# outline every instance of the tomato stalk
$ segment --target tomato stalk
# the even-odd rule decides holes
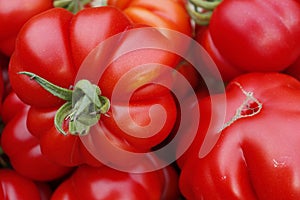
[[[203,25],[208,25],[212,14],[214,9],[223,1],[221,0],[189,0],[189,3],[193,6],[188,5],[187,8],[189,14],[196,24]]]
[[[56,7],[65,8],[65,9],[70,11],[75,14],[76,13],[84,8],[85,5],[91,2],[91,0],[54,0],[53,2],[53,6]]]
[[[64,121],[69,119],[69,133],[73,135],[84,135],[88,133],[90,128],[98,122],[100,118],[101,114],[106,114],[110,107],[110,103],[109,99],[104,96],[101,96],[101,90],[97,85],[93,84],[89,81],[84,79],[77,82],[73,90],[66,89],[58,86],[52,83],[33,73],[29,72],[19,72],[19,74],[23,74],[28,76],[53,95],[67,102],[61,106],[56,113],[54,120],[55,126],[60,133],[67,135],[63,128]]]
[[[256,115],[261,112],[262,107],[262,103],[257,99],[253,96],[253,92],[249,92],[244,90],[242,86],[237,82],[233,82],[233,84],[237,85],[245,96],[246,96],[246,98],[243,102],[240,107],[238,107],[235,114],[229,121],[225,123],[221,130],[222,131],[226,128],[228,127],[236,121],[242,118],[243,118],[251,117]]]

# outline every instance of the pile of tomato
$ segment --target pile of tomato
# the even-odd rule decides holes
[[[0,199],[15,200],[73,200],[77,199],[100,200],[184,200],[231,200],[235,199],[258,200],[280,199],[291,200],[300,199],[300,2],[296,0],[111,0],[104,1],[87,0],[0,0],[0,98],[1,129],[0,136]],[[161,48],[166,46],[172,50]]]

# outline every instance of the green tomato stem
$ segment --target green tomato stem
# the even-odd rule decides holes
[[[209,24],[210,20],[211,17],[213,12],[211,11],[203,12],[201,13],[188,7],[187,10],[189,14],[196,24],[203,26],[205,26]]]
[[[77,82],[73,90],[66,89],[58,86],[35,74],[30,72],[18,72],[21,74],[29,76],[31,80],[35,81],[42,87],[53,95],[57,97],[66,101],[57,111],[54,119],[54,123],[57,130],[62,134],[67,135],[67,132],[63,130],[64,121],[68,119],[69,123],[68,132],[73,135],[84,135],[88,133],[91,127],[95,125],[100,120],[100,116],[107,113],[110,108],[110,103],[109,99],[101,95],[101,91],[98,85],[93,84],[89,81],[84,79]]]
[[[189,0],[189,3],[192,5],[187,5],[187,10],[189,14],[196,24],[204,26],[208,25],[210,21],[210,19],[214,10],[222,1],[223,0]]]
[[[233,124],[233,123],[242,118],[245,118],[252,117],[260,113],[263,107],[263,105],[258,99],[254,97],[254,93],[249,91],[245,91],[241,84],[237,82],[233,82],[241,91],[246,97],[244,101],[242,103],[236,110],[235,114],[234,115],[229,121],[224,124],[220,131],[221,132],[222,131]]]
[[[215,0],[211,1],[203,0],[189,0],[190,2],[191,3],[196,6],[203,9],[203,10],[207,10],[208,12],[208,10],[212,11],[213,10],[220,4],[222,0]]]
[[[53,2],[53,6],[56,7],[64,8],[68,6],[72,1],[73,0],[54,0]]]
[[[67,102],[61,106],[57,111],[54,119],[54,124],[57,130],[64,135],[67,135],[67,132],[64,131],[63,126],[64,122],[67,118],[69,114],[71,109],[72,109],[72,104],[69,102]]]
[[[64,8],[65,9],[70,11],[75,14],[79,11],[83,9],[85,5],[91,2],[91,0],[54,0],[53,2],[53,6],[56,7]]]
[[[42,78],[35,74],[30,72],[25,72],[23,71],[18,73],[21,74],[26,75],[30,77],[30,79],[35,80],[41,86],[46,90],[55,96],[63,100],[70,101],[72,100],[72,90],[66,89],[53,84],[50,82]]]

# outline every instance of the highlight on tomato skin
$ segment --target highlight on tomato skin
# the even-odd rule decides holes
[[[86,199],[131,199],[135,200],[142,199],[179,199],[180,195],[178,188],[178,175],[173,166],[168,166],[165,168],[159,170],[146,173],[129,173],[120,171],[104,166],[95,168],[95,167],[84,165],[83,166],[79,166],[73,174],[59,185],[54,192],[52,198],[54,200],[58,200],[63,197],[67,197],[71,199],[75,198],[79,196]],[[134,167],[143,168],[146,162]],[[82,188],[79,191],[78,188]]]
[[[38,199],[45,200],[50,198],[52,193],[49,185],[41,183],[37,183],[31,180],[20,175],[12,169],[0,169],[0,198],[3,199]]]

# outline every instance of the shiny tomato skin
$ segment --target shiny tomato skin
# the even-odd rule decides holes
[[[72,168],[63,166],[58,164],[51,161],[43,154],[42,155],[40,144],[38,138],[31,134],[27,128],[26,123],[29,106],[20,101],[14,93],[12,93],[6,97],[3,106],[3,111],[2,115],[5,116],[5,126],[2,133],[1,138],[1,146],[3,150],[10,160],[10,163],[16,171],[24,176],[33,180],[42,181],[48,181],[57,179],[65,175],[70,172]],[[14,111],[11,113],[8,111]],[[6,115],[7,112],[10,115]]]
[[[64,102],[44,89],[28,76],[19,74],[20,71],[32,72],[56,85],[68,89],[73,89],[75,78],[82,72],[92,76],[102,70],[82,70],[82,65],[87,56],[94,50],[97,45],[118,34],[123,36],[117,40],[118,45],[107,46],[99,56],[104,59],[109,58],[118,52],[119,48],[126,46],[128,41],[132,41],[132,35],[126,35],[127,31],[136,29],[138,34],[141,27],[133,24],[123,12],[112,6],[86,8],[75,15],[63,9],[53,8],[34,17],[22,28],[16,43],[16,49],[11,58],[9,69],[9,76],[12,87],[20,99],[31,107],[28,113],[27,126],[30,132],[39,139],[42,153],[54,162],[68,167],[80,165],[84,163],[93,165],[102,165],[87,150],[79,137],[70,134],[66,136],[59,133],[54,124],[54,115],[58,109]],[[170,74],[165,79],[165,68],[161,69],[160,65],[175,67],[179,57],[162,49],[138,49],[121,55],[105,69],[101,77],[94,77],[92,81],[97,81],[103,96],[107,97],[112,102],[108,115],[102,115],[99,124],[104,129],[109,131],[105,133],[117,146],[136,151],[148,151],[166,138],[172,129],[175,121],[177,111],[172,94],[166,87],[152,83],[162,78],[168,87],[173,81]],[[154,123],[153,128],[161,128],[157,135],[149,139],[138,139],[127,137],[127,132],[118,128],[115,122],[127,125],[127,130],[134,129],[132,135],[137,133],[138,138],[144,134],[144,129],[135,129],[133,125],[147,126],[150,122],[149,113],[156,104],[160,104],[161,109],[155,112],[154,119],[159,121],[161,114],[166,114],[166,122],[160,127]],[[156,30],[152,29],[147,34],[154,37],[164,44],[172,41]],[[112,97],[115,87],[120,79],[127,74],[129,83],[120,84],[121,89],[116,98]],[[130,111],[131,117],[126,119],[126,112],[111,113],[114,108],[120,105]],[[127,94],[132,95],[129,103],[123,100]],[[64,127],[68,133],[68,120],[65,120]],[[146,66],[150,63],[155,63],[150,67]],[[126,122],[131,119],[130,123]]]
[[[220,53],[227,61],[238,69],[249,72],[260,71],[260,72],[281,71],[285,69],[299,57],[300,53],[300,40],[299,36],[300,32],[300,6],[299,2],[293,0],[277,1],[268,0],[264,1],[254,0],[256,1],[248,0],[244,1],[234,0],[225,0],[215,9],[211,18],[209,27],[212,40],[214,44]]]
[[[83,165],[77,168],[77,169],[71,176],[71,177],[62,182],[54,192],[51,200],[57,200],[62,199],[71,200],[75,200],[83,198],[92,200],[97,199],[108,200],[131,199],[129,200],[148,199],[163,199],[161,200],[175,199],[179,198],[179,192],[177,184],[178,178],[174,170],[171,166],[157,171],[141,173],[129,173],[120,171],[104,166],[97,168]],[[80,190],[76,189],[80,186]]]
[[[38,187],[33,181],[22,176],[13,170],[11,169],[0,169],[0,186],[1,184],[0,191],[0,199],[13,199],[26,200],[41,199],[40,193]]]
[[[205,120],[200,122],[200,126],[198,134],[199,140],[194,143],[182,168],[180,179],[180,187],[183,195],[188,199],[245,199],[249,200],[260,199],[264,200],[271,199],[287,199],[291,200],[300,198],[300,191],[297,183],[300,159],[295,152],[299,152],[299,116],[300,82],[293,77],[280,73],[250,73],[237,77],[229,83],[224,94],[213,95],[208,98],[202,99],[200,106],[206,112],[217,117],[214,121]],[[226,106],[226,114],[224,120],[218,109],[211,110],[211,99],[218,101],[218,105]],[[208,144],[204,145],[203,139],[209,135],[211,139],[213,135],[217,137],[216,143],[209,144],[212,149],[207,149]],[[237,115],[240,111],[242,115]],[[210,126],[210,132],[207,131]]]
[[[72,13],[64,9],[57,8],[51,9],[31,19],[22,29],[16,43],[16,51],[12,56],[10,64],[9,71],[12,86],[18,95],[24,102],[40,107],[50,107],[54,105],[59,105],[63,102],[46,91],[32,81],[27,79],[26,76],[21,76],[17,74],[20,71],[29,71],[36,74],[61,87],[69,88],[74,84],[76,72],[85,56],[100,42],[112,35],[116,34],[130,26],[130,22],[125,18],[119,10],[108,7],[101,7],[99,8],[90,8],[82,10],[79,14],[81,17],[74,16]],[[91,29],[86,26],[92,24],[89,19],[93,19],[97,25],[101,22],[101,26],[95,26]],[[120,24],[116,27],[114,21],[119,21]],[[107,30],[102,28],[102,26],[109,27]],[[48,72],[50,71],[55,72],[55,74]],[[85,25],[85,28],[79,28]],[[31,57],[30,60],[25,58]],[[84,34],[81,32],[84,30]]]

